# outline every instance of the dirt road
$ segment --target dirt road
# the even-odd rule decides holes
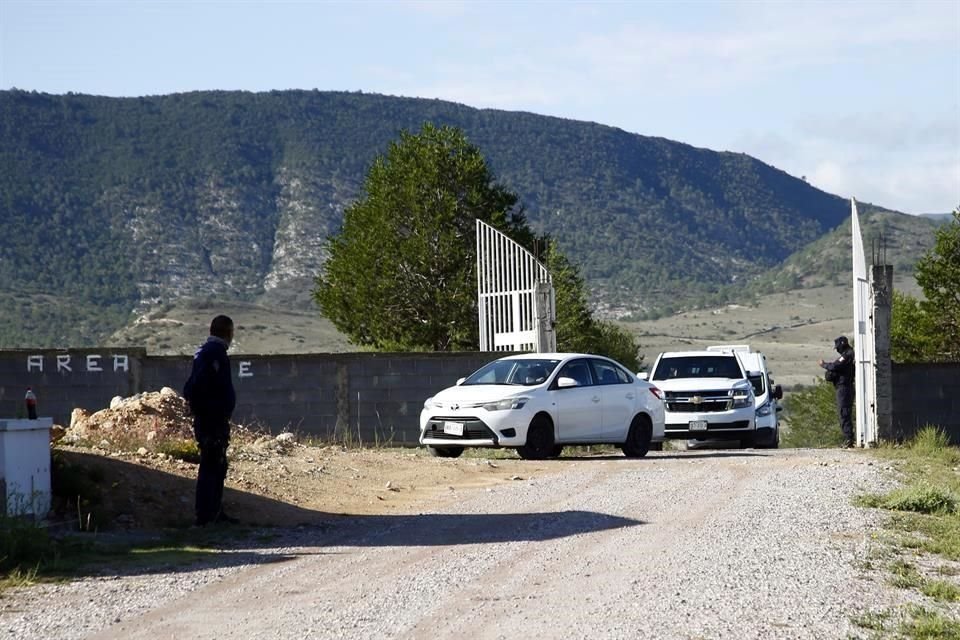
[[[58,594],[57,612],[68,617],[75,598],[84,624],[66,625],[56,637],[137,638],[520,638],[845,638],[859,633],[849,618],[870,608],[897,604],[903,596],[857,569],[856,559],[869,552],[877,515],[851,505],[851,496],[888,481],[877,463],[863,452],[802,451],[662,452],[637,461],[615,456],[538,463],[536,475],[423,501],[404,514],[356,516],[322,529],[302,529],[292,546],[253,553],[257,558],[232,569],[214,568],[195,574],[88,580],[87,603],[80,590]],[[105,601],[126,599],[126,606],[90,605],[94,593]],[[40,628],[18,627],[26,639]],[[103,606],[102,615],[90,615],[89,606]]]

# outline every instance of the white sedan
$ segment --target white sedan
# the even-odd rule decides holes
[[[540,459],[559,456],[564,445],[617,444],[628,457],[644,457],[653,444],[664,440],[664,407],[660,390],[611,359],[596,355],[555,353],[515,355],[493,361],[451,387],[426,400],[420,418],[420,443],[429,447],[433,454],[442,457],[457,457],[468,447],[492,447],[515,448],[524,459]]]

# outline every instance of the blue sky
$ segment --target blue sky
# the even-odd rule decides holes
[[[912,213],[949,211],[960,204],[960,0],[913,2],[407,2],[113,2],[0,0],[0,88],[126,96],[208,89],[263,90],[293,88],[347,90],[448,99],[474,106],[528,111],[607,124],[645,135],[660,136],[707,148],[746,152],[828,191]]]

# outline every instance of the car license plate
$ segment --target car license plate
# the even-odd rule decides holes
[[[690,421],[689,424],[689,431],[707,431],[708,422],[706,420]]]
[[[445,421],[443,425],[443,429],[444,433],[451,435],[459,436],[463,436],[464,432],[464,423]]]

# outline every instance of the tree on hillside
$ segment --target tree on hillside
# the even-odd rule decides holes
[[[556,329],[558,350],[562,352],[575,352],[596,353],[613,358],[635,371],[639,369],[642,359],[639,355],[639,345],[634,335],[628,331],[610,322],[599,321],[593,315],[589,308],[583,279],[578,269],[556,248],[555,243],[549,243],[545,258],[546,265],[551,275],[556,293],[557,322]]]
[[[355,344],[381,350],[459,350],[476,348],[478,341],[475,265],[475,219],[479,218],[527,245],[533,241],[514,194],[496,183],[479,149],[469,143],[459,129],[425,124],[417,135],[405,131],[370,168],[361,198],[346,210],[340,233],[327,239],[328,258],[313,294],[323,313]]]
[[[916,279],[923,291],[925,300],[919,304],[933,330],[934,348],[934,359],[942,361],[960,361],[960,206],[953,213],[953,221],[940,227],[936,233],[936,245],[918,263],[916,269]]]
[[[937,349],[936,331],[922,305],[921,301],[913,296],[895,290],[893,294],[890,334],[891,339],[890,350],[892,360],[899,363],[926,362],[934,360]]]
[[[484,220],[530,250],[538,238],[528,227],[513,193],[496,184],[479,149],[469,143],[459,129],[425,124],[418,134],[404,132],[370,168],[361,198],[346,210],[341,231],[327,240],[328,258],[321,276],[317,278],[314,296],[324,315],[355,344],[381,350],[466,350],[478,348],[475,219]],[[578,271],[550,242],[546,261],[557,289],[558,345],[561,349],[605,354],[636,369],[638,346],[633,336],[615,325],[597,321],[589,310],[583,280]]]

